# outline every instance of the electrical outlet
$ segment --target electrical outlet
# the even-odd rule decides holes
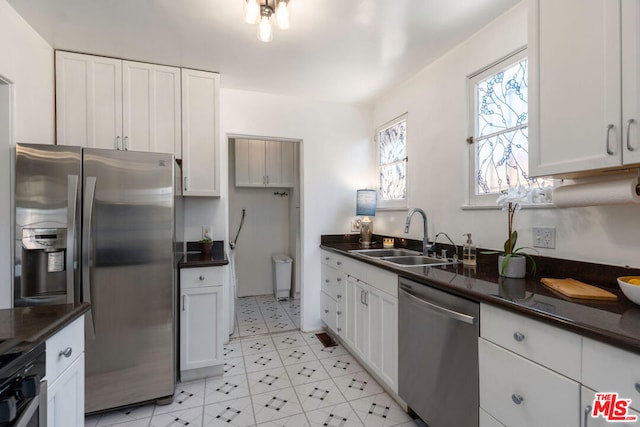
[[[533,227],[533,247],[548,248],[554,249],[556,246],[556,231],[555,227]]]
[[[211,239],[211,226],[209,225],[202,225],[202,239],[209,238],[207,239]]]
[[[354,232],[360,232],[361,230],[361,220],[360,218],[356,218],[351,221],[351,231]]]

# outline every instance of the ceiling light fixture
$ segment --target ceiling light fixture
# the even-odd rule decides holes
[[[257,34],[259,40],[265,42],[270,42],[273,38],[273,30],[270,20],[271,16],[275,14],[277,24],[280,29],[285,30],[290,27],[289,0],[271,0],[271,5],[269,0],[245,0],[244,19],[247,23],[254,24],[259,23]]]

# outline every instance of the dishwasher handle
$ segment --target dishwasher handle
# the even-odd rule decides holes
[[[423,307],[439,313],[451,318],[471,325],[475,324],[475,317],[452,310],[435,304],[427,301],[412,294],[402,289],[398,291],[405,295],[418,304],[423,306]]]

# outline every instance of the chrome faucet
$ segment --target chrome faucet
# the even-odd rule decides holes
[[[458,260],[459,259],[458,254],[458,248],[457,246],[449,236],[446,232],[441,232],[437,233],[434,239],[433,246],[435,248],[436,243],[439,236],[442,235],[446,237],[446,238],[451,244],[454,248],[454,257],[453,255],[454,260]]]
[[[405,228],[404,232],[408,234],[409,230],[410,224],[413,214],[417,212],[421,214],[423,218],[423,227],[424,231],[423,242],[423,255],[428,255],[428,250],[432,249],[432,244],[429,243],[428,236],[428,222],[426,213],[422,209],[418,208],[412,208],[408,213],[406,219]]]

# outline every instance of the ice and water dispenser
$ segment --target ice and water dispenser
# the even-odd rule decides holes
[[[52,296],[66,293],[66,268],[65,261],[66,257],[67,233],[67,228],[23,228],[22,239],[22,265],[21,288],[22,297],[30,298]]]

